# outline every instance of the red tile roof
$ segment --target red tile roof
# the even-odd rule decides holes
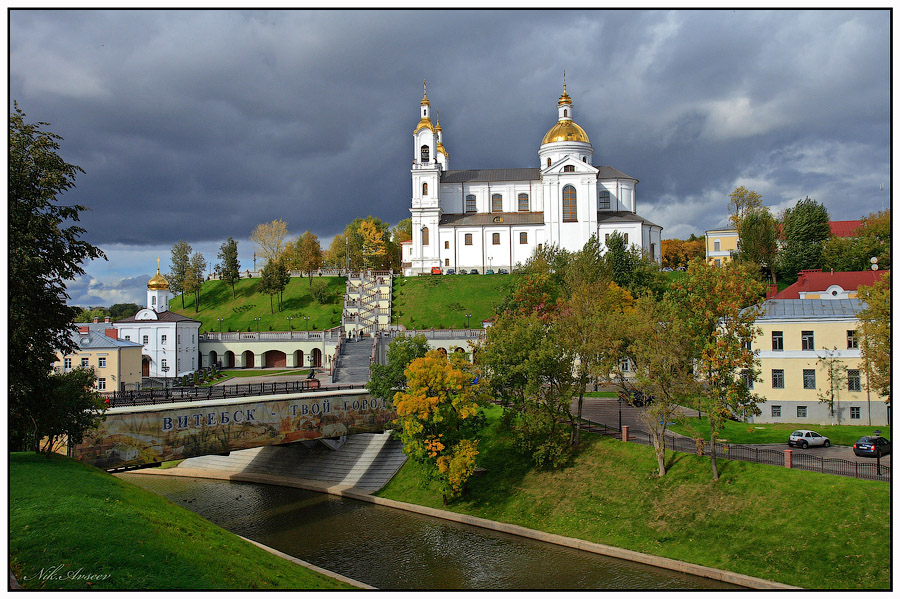
[[[851,290],[857,290],[859,286],[870,286],[882,278],[884,271],[825,272],[817,270],[801,271],[798,281],[788,287],[776,295],[772,299],[800,299],[800,292],[814,292],[824,291],[832,285],[837,285],[846,291]]]
[[[845,221],[830,221],[829,223],[832,235],[839,237],[853,237],[857,228],[861,227],[862,221],[860,220],[849,220]]]

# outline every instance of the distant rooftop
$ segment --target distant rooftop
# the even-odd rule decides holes
[[[757,320],[804,319],[855,319],[862,308],[861,302],[857,299],[843,299],[839,300],[819,299],[772,299],[762,303],[763,313]]]
[[[117,348],[142,347],[139,343],[111,338],[99,332],[93,331],[81,332],[75,331],[70,334],[73,341],[82,349],[99,349],[106,348],[110,349]]]
[[[820,270],[801,271],[797,282],[789,286],[776,295],[773,299],[800,299],[800,293],[808,293],[823,292],[832,286],[838,286],[845,291],[857,290],[859,286],[870,286],[881,279],[885,271],[824,272]]]

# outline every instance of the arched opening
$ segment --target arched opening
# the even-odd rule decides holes
[[[428,183],[426,182],[425,181],[422,185],[422,194],[423,196],[427,196],[428,194]]]
[[[465,204],[465,212],[476,212],[476,196],[472,194],[466,195]]]
[[[519,193],[518,196],[518,211],[529,211],[529,195],[526,193]]]
[[[563,115],[564,117],[568,117],[568,113],[567,109],[564,109]]]
[[[422,241],[422,245],[430,245],[429,229],[428,227],[424,227],[421,229]]]
[[[286,356],[284,352],[276,350],[268,350],[264,355],[265,367],[272,368],[282,368],[286,366]]]
[[[577,194],[575,188],[571,185],[566,185],[563,189],[563,222],[577,222]]]
[[[565,165],[563,169],[563,172],[573,172],[575,171],[575,167],[572,165]]]
[[[304,351],[299,349],[294,352],[294,356],[295,364],[299,369],[305,366],[304,361]]]
[[[447,351],[445,348],[441,347],[439,347],[437,351],[443,355],[445,358],[447,355]]]
[[[229,350],[225,352],[223,359],[223,368],[235,368],[235,357],[234,352]]]
[[[254,353],[248,349],[247,351],[243,352],[242,356],[243,368],[254,368]]]
[[[491,212],[502,212],[502,194],[492,194],[491,201]]]
[[[546,162],[546,166],[549,167],[551,166],[551,159],[549,158],[547,158]]]
[[[314,348],[311,353],[312,361],[312,367],[322,367],[322,353],[320,349]]]
[[[423,145],[420,150],[421,160],[422,163],[428,163],[430,158],[429,145]]]
[[[150,377],[150,361],[149,357],[144,356],[142,359],[142,377]]]
[[[210,351],[208,355],[208,359],[207,366],[215,366],[219,367],[221,366],[218,362],[218,355],[216,351]]]

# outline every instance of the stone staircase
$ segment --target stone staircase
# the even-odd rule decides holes
[[[402,443],[390,438],[390,432],[380,434],[368,433],[348,435],[345,442],[336,451],[319,444],[296,443],[287,445],[273,445],[232,452],[228,456],[212,455],[186,459],[177,468],[196,469],[261,474],[320,482],[332,485],[346,485],[368,492],[373,492],[383,487],[405,462],[406,457],[402,450]]]
[[[336,384],[365,383],[369,380],[371,359],[373,348],[373,339],[366,337],[352,341],[343,339],[332,376],[332,382]]]
[[[347,278],[342,325],[347,334],[373,334],[389,327],[391,315],[392,276],[389,271],[353,273]]]

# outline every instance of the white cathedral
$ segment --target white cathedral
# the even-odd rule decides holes
[[[593,148],[587,134],[573,119],[573,106],[564,81],[563,92],[558,101],[558,120],[545,135],[538,149],[538,168],[450,170],[448,154],[442,143],[442,131],[438,119],[432,124],[430,102],[425,91],[420,104],[420,119],[413,132],[412,195],[412,241],[402,244],[403,275],[434,272],[436,268],[484,272],[488,270],[511,269],[526,262],[537,248],[552,245],[571,251],[580,250],[592,235],[597,235],[602,244],[614,230],[625,236],[626,242],[661,262],[661,227],[637,215],[635,190],[638,180],[610,166],[593,166]]]

